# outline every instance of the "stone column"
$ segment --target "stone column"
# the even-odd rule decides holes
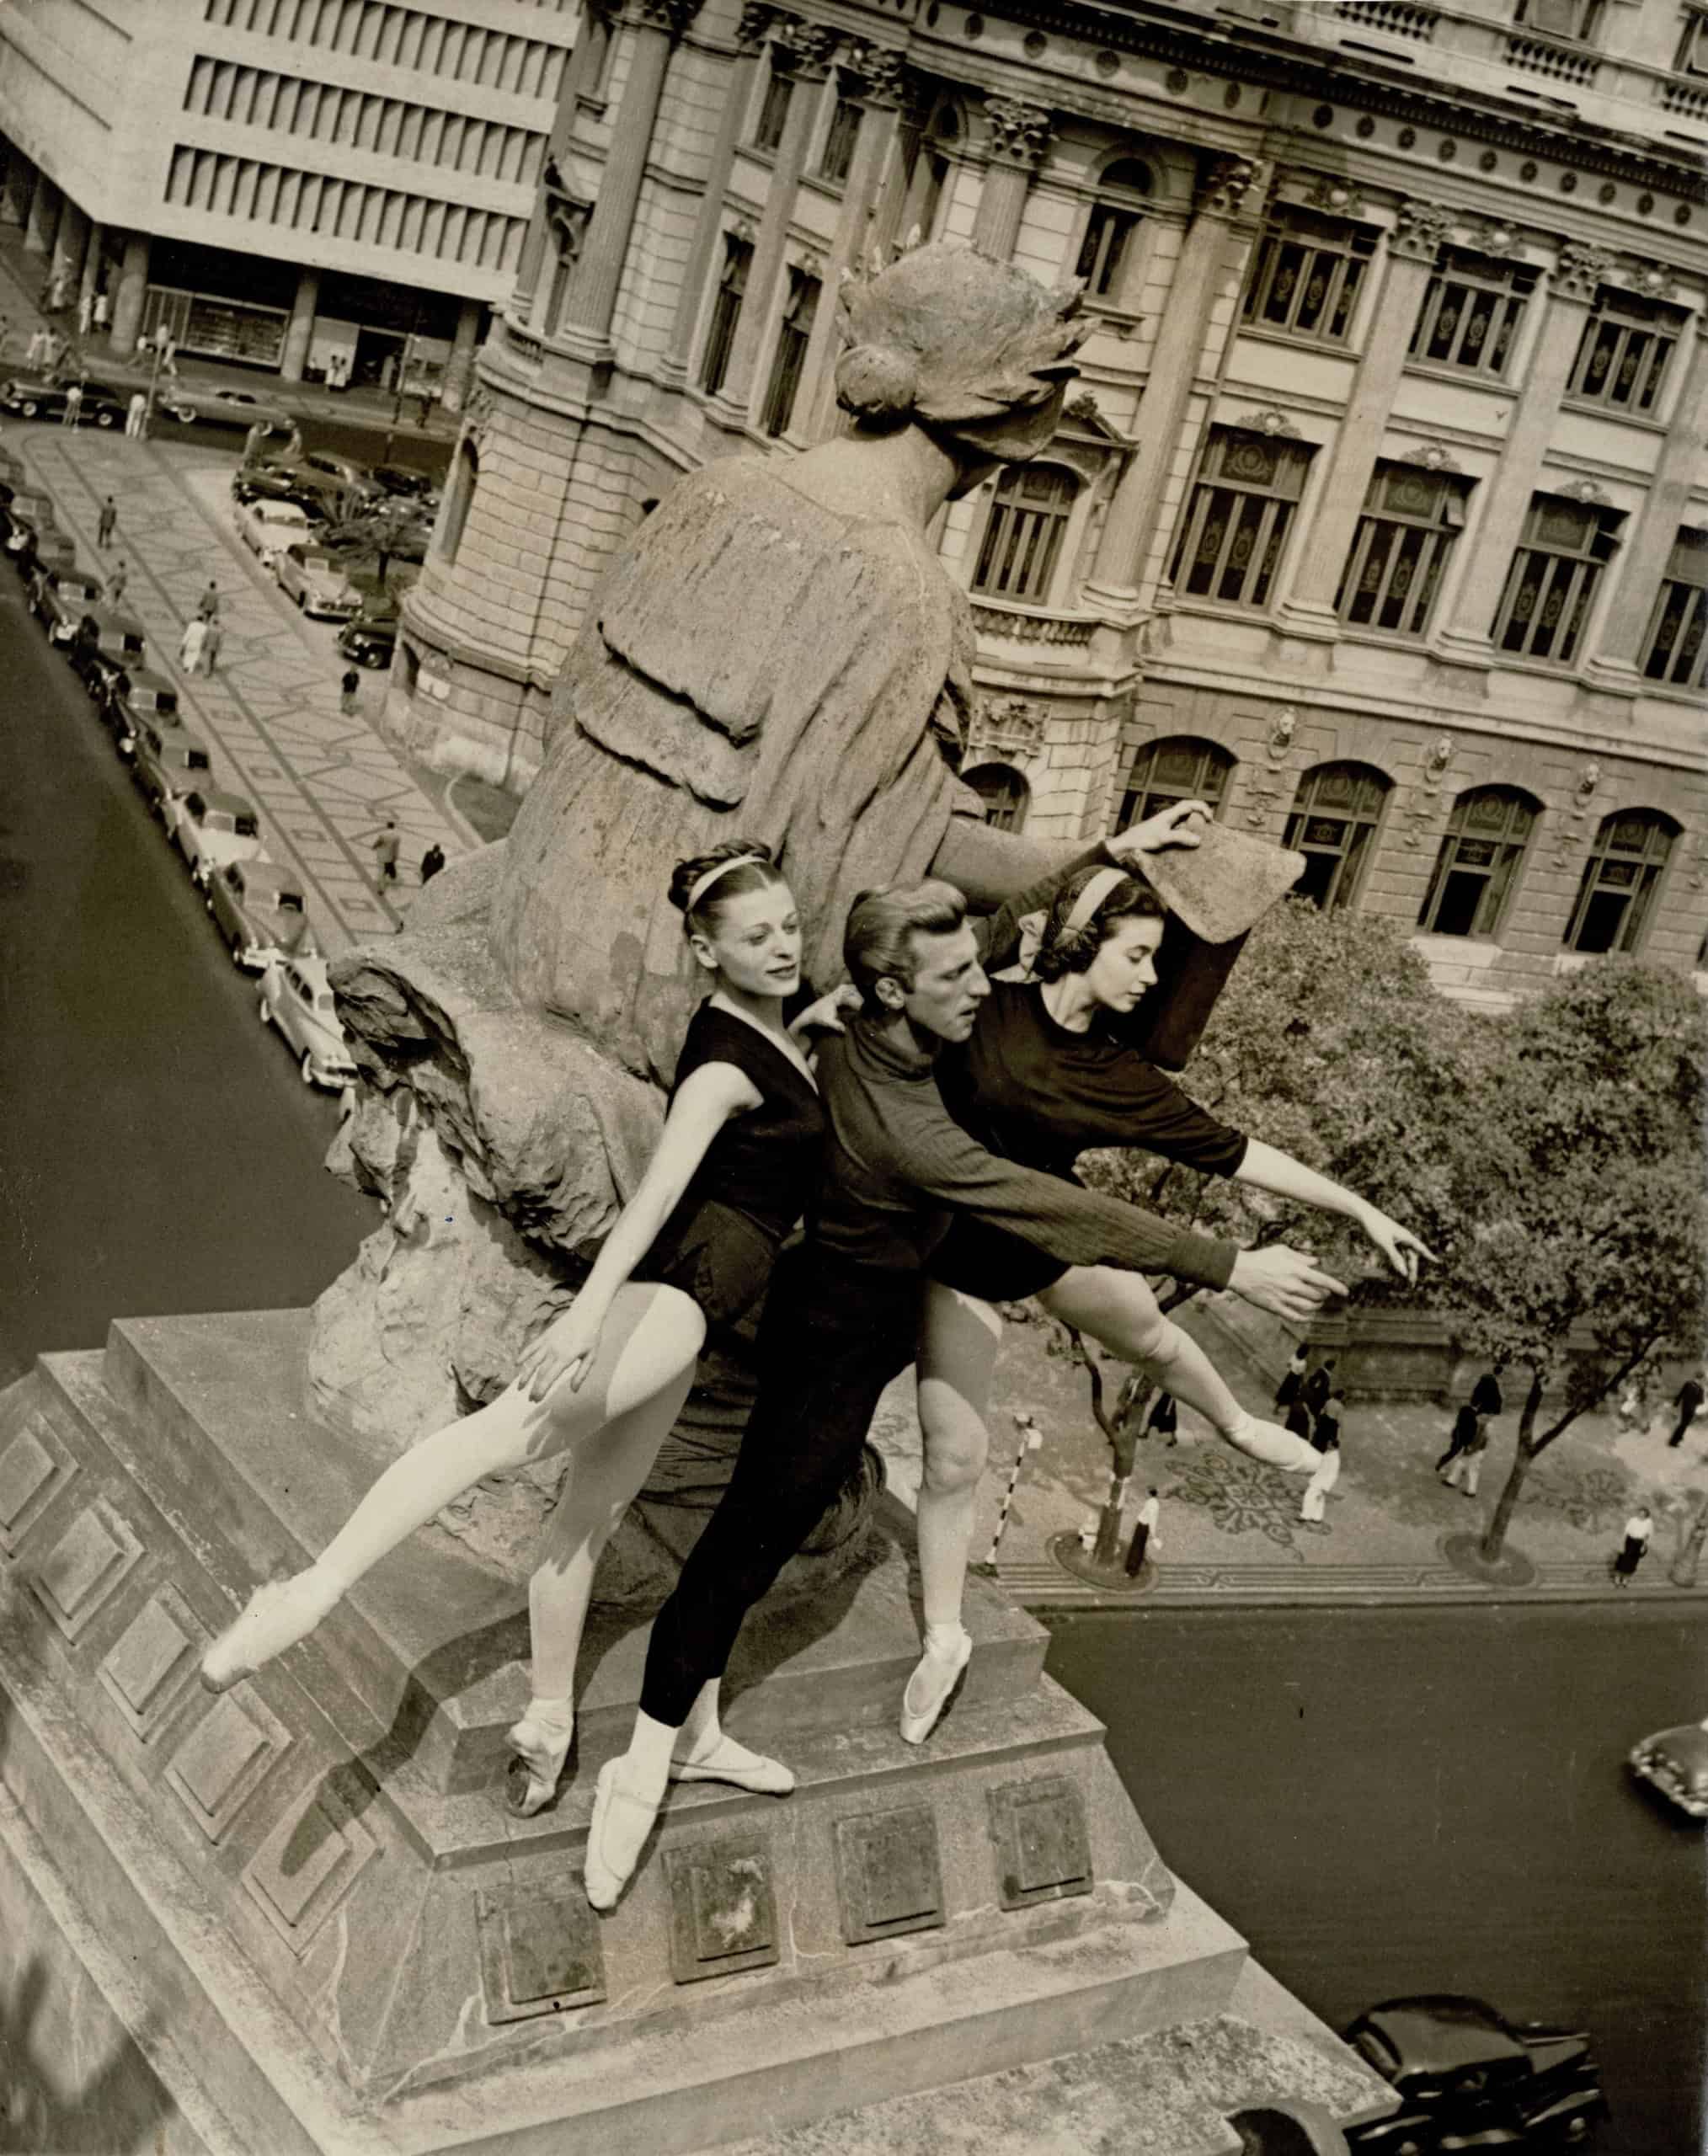
[[[697,8],[698,0],[633,0],[625,19],[632,25],[634,40],[627,82],[594,210],[566,307],[566,325],[602,342],[607,337],[614,312],[671,49]]]
[[[754,82],[771,25],[782,19],[778,11],[761,0],[746,0],[736,34],[736,56],[729,75],[723,108],[705,179],[697,216],[661,373],[665,379],[678,387],[686,380],[706,283],[714,263],[739,131],[750,104]]]
[[[1230,280],[1228,254],[1236,221],[1251,229],[1261,211],[1271,168],[1243,157],[1220,159],[1210,170],[1186,233],[1153,350],[1138,415],[1138,446],[1111,503],[1086,590],[1089,600],[1114,612],[1136,607],[1140,582],[1161,509],[1166,473],[1174,456],[1205,344],[1214,302]]]
[[[150,238],[147,233],[133,232],[126,237],[115,296],[109,337],[110,349],[115,356],[126,357],[134,350],[141,321],[149,272]]]
[[[535,199],[506,312],[519,323],[526,323],[531,319],[547,236],[548,185],[573,137],[577,102],[586,88],[595,58],[606,53],[613,29],[608,9],[595,0],[584,9],[582,27],[567,61],[536,185]]]
[[[1049,109],[990,92],[982,107],[990,152],[970,243],[976,249],[1004,264],[1011,260],[1033,179],[1048,150],[1052,125]]]
[[[1504,450],[1493,479],[1482,490],[1481,514],[1460,584],[1451,622],[1440,638],[1442,656],[1485,670],[1494,664],[1492,627],[1524,518],[1539,482],[1545,451],[1558,423],[1561,403],[1597,291],[1614,264],[1608,252],[1573,242],[1563,245],[1547,290],[1543,318],[1533,344],[1529,376],[1520,385]]]
[[[797,408],[808,415],[805,430],[809,439],[819,439],[830,426],[834,408],[834,362],[839,346],[838,302],[843,273],[857,268],[863,237],[872,217],[879,180],[896,132],[898,111],[905,88],[903,56],[899,51],[857,43],[851,47],[841,63],[864,107],[844,188],[841,206],[825,270],[824,288],[804,360],[802,393]]]
[[[29,203],[25,225],[24,245],[26,252],[45,254],[50,252],[56,237],[64,198],[59,188],[40,172]]]
[[[482,302],[468,298],[461,302],[451,351],[446,363],[440,399],[446,413],[461,413],[473,379],[478,350]]]
[[[302,267],[299,275],[284,342],[280,371],[283,382],[301,382],[311,346],[320,286],[320,272],[318,268]]]
[[[15,147],[8,145],[3,183],[0,183],[0,222],[26,227],[32,199],[39,178],[31,163]]]
[[[92,302],[99,290],[104,251],[105,227],[98,221],[90,221],[81,273],[77,298],[79,307],[85,297]]]
[[[1699,313],[1683,382],[1652,483],[1620,557],[1613,600],[1607,611],[1601,648],[1586,670],[1608,686],[1630,690],[1641,687],[1636,668],[1668,557],[1689,510],[1699,448],[1708,424],[1708,315]]]
[[[1278,615],[1289,629],[1327,638],[1339,634],[1334,603],[1395,397],[1397,393],[1418,313],[1441,245],[1451,234],[1455,214],[1443,205],[1421,200],[1405,200],[1388,243],[1387,259],[1346,412],[1341,420],[1311,525],[1296,550],[1298,568]]]
[[[777,151],[725,381],[715,401],[728,417],[748,418],[759,354],[770,332],[772,302],[781,275],[814,105],[806,87],[825,81],[841,33],[825,26],[796,22],[785,25],[773,42],[793,58],[797,91],[791,100],[782,140]]]
[[[50,261],[50,278],[60,280],[67,299],[74,307],[72,287],[80,284],[87,257],[90,229],[90,218],[70,197],[66,195],[55,234]]]

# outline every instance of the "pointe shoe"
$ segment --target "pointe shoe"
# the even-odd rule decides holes
[[[699,1758],[673,1758],[669,1767],[669,1780],[680,1782],[718,1781],[757,1794],[787,1796],[793,1791],[797,1780],[793,1770],[779,1761],[752,1752],[722,1734],[717,1745]]]
[[[1321,1466],[1322,1455],[1305,1438],[1275,1424],[1254,1417],[1245,1428],[1237,1433],[1220,1432],[1225,1441],[1248,1457],[1289,1472],[1315,1472]]]
[[[506,1737],[514,1754],[507,1777],[506,1806],[514,1816],[533,1817],[546,1807],[555,1797],[575,1731],[573,1713],[565,1727],[526,1715],[508,1731]],[[520,1766],[526,1770],[526,1785],[519,1791],[515,1787],[515,1769]]]
[[[267,1583],[256,1589],[239,1616],[209,1647],[200,1665],[201,1685],[211,1693],[222,1694],[259,1669],[312,1631],[333,1606],[308,1572],[283,1581]]]
[[[916,1666],[905,1689],[899,1719],[899,1732],[904,1741],[914,1745],[923,1743],[948,1710],[961,1687],[972,1652],[971,1637],[963,1631],[956,1654],[949,1657],[926,1652]]]
[[[584,1886],[590,1906],[604,1914],[614,1908],[633,1872],[660,1806],[618,1785],[617,1777],[625,1760],[621,1758],[609,1761],[598,1772],[584,1867]]]

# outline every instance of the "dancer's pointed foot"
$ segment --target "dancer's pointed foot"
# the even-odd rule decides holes
[[[953,1640],[940,1644],[927,1638],[926,1650],[911,1675],[905,1690],[899,1720],[899,1732],[905,1742],[915,1745],[924,1742],[949,1708],[963,1679],[973,1647],[969,1635],[962,1628]]]
[[[546,1807],[555,1796],[574,1736],[574,1714],[570,1702],[531,1701],[526,1714],[506,1734],[513,1753],[506,1793],[507,1807],[517,1817],[532,1817]]]
[[[600,1914],[612,1910],[633,1873],[663,1800],[634,1791],[621,1778],[627,1762],[626,1755],[606,1763],[598,1772],[584,1869],[585,1891],[590,1905]]]
[[[1276,1424],[1248,1416],[1243,1422],[1220,1432],[1225,1440],[1250,1458],[1288,1471],[1315,1472],[1321,1465],[1322,1457],[1309,1440]]]
[[[311,1570],[281,1582],[267,1583],[255,1590],[238,1618],[210,1646],[200,1663],[200,1682],[210,1693],[222,1693],[255,1672],[313,1630],[338,1600]]]
[[[669,1770],[670,1780],[684,1782],[713,1781],[729,1784],[753,1793],[786,1796],[793,1790],[797,1780],[792,1769],[780,1761],[751,1751],[719,1731],[713,1742],[701,1749],[673,1757]]]

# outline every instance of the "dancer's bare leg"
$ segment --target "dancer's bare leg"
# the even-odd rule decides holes
[[[1321,1460],[1307,1440],[1252,1415],[1241,1406],[1201,1348],[1161,1312],[1146,1282],[1137,1273],[1101,1267],[1072,1268],[1058,1283],[1035,1298],[1050,1315],[1087,1336],[1123,1359],[1136,1364],[1177,1400],[1198,1410],[1229,1444],[1253,1458],[1291,1471],[1316,1471]]]

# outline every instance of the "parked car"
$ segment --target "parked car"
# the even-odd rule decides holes
[[[300,470],[363,503],[385,494],[387,490],[376,482],[370,467],[356,460],[333,452],[315,450],[305,453],[299,461]]]
[[[212,878],[207,887],[206,905],[237,965],[257,970],[281,959],[303,925],[306,906],[302,886],[292,873],[259,857],[232,862]]]
[[[1669,1727],[1644,1737],[1628,1755],[1632,1769],[1692,1817],[1708,1818],[1708,1719],[1701,1722]]]
[[[3,506],[5,524],[4,543],[6,550],[15,557],[24,547],[26,530],[44,522],[52,524],[54,518],[54,504],[49,494],[32,483],[8,488]]]
[[[381,463],[371,467],[370,476],[382,491],[389,496],[423,501],[431,499],[436,502],[438,485],[430,474],[394,463]]]
[[[272,568],[279,553],[289,544],[303,537],[309,529],[309,518],[301,504],[289,500],[256,499],[238,510],[237,526],[240,536],[266,567]]]
[[[324,961],[306,923],[288,952],[269,964],[263,975],[258,1012],[262,1022],[275,1025],[296,1055],[304,1082],[339,1090],[358,1075],[337,1016]]]
[[[29,580],[29,607],[46,629],[51,643],[67,643],[74,639],[85,610],[100,603],[104,587],[101,578],[75,563],[68,566],[39,562]]]
[[[256,859],[264,854],[257,813],[247,798],[225,790],[202,785],[169,803],[165,814],[168,833],[189,866],[194,883],[205,889],[211,877],[234,862]]]
[[[152,809],[164,816],[172,799],[211,781],[211,757],[205,744],[180,725],[168,725],[157,719],[141,722],[136,734],[132,774]]]
[[[307,489],[296,465],[264,463],[241,467],[231,481],[230,490],[233,501],[243,506],[262,499],[292,503],[302,510],[310,524],[328,521],[328,511],[318,494]]]
[[[10,547],[14,535],[18,542],[11,553],[14,567],[26,583],[40,568],[70,565],[76,561],[76,542],[61,529],[51,513],[45,515],[26,514],[19,518],[7,542]]]
[[[120,754],[127,757],[135,752],[136,728],[150,720],[164,728],[179,727],[178,690],[173,682],[142,667],[128,669],[115,666],[104,675],[94,693],[102,719],[115,736]]]
[[[1398,2091],[1401,2105],[1387,2117],[1348,2129],[1352,2149],[1388,2156],[1429,2156],[1435,2151],[1501,2148],[1561,2148],[1583,2145],[1606,2107],[1588,2034],[1538,2023],[1508,2023],[1489,2004],[1472,1998],[1444,1993],[1399,1999],[1374,2006],[1350,2025],[1345,2037],[1363,2059]]]
[[[361,597],[338,561],[310,544],[296,541],[285,547],[275,558],[273,568],[280,590],[293,599],[300,610],[312,616],[347,621],[359,611]]]
[[[224,424],[246,429],[257,424],[288,431],[292,423],[283,408],[269,403],[247,391],[236,388],[180,385],[159,400],[161,408],[182,423]]]
[[[24,419],[61,419],[72,382],[14,376],[0,387],[0,407]],[[86,380],[82,383],[81,422],[106,428],[122,423],[126,413],[126,399],[120,391],[105,383]]]
[[[125,670],[143,664],[146,649],[146,633],[141,622],[124,611],[101,605],[84,607],[72,636],[63,646],[92,698],[100,701],[103,670],[94,663],[98,660],[111,661],[117,669]]]
[[[371,609],[366,606],[339,632],[336,647],[342,654],[362,667],[377,669],[389,666],[394,654],[398,632],[398,617],[395,609],[388,606]]]

